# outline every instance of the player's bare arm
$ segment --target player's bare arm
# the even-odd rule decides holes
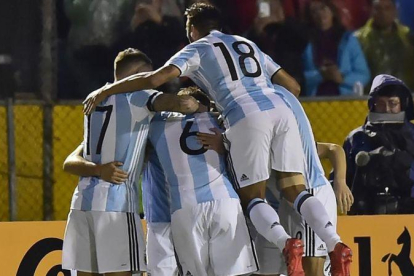
[[[193,113],[199,109],[199,104],[196,99],[191,96],[184,95],[180,96],[168,94],[163,94],[154,99],[153,107],[155,111],[169,111],[178,112],[186,114]]]
[[[63,171],[79,176],[88,177],[93,176],[98,177],[108,182],[116,184],[120,184],[124,183],[127,179],[128,173],[118,168],[123,165],[122,163],[116,161],[104,164],[96,164],[87,160],[82,156],[83,152],[83,145],[79,145],[65,160],[63,166]]]
[[[342,147],[338,145],[330,143],[317,143],[318,153],[319,157],[328,159],[332,165],[334,172],[334,190],[337,200],[338,205],[341,213],[346,214],[350,209],[354,201],[353,196],[349,188],[346,183],[346,162],[345,153]]]
[[[293,94],[297,97],[299,97],[301,90],[299,83],[290,75],[284,70],[280,69],[273,75],[272,79],[272,83],[274,83],[280,85],[284,87]]]
[[[154,71],[138,73],[125,78],[115,82],[111,84],[108,84],[99,89],[96,90],[89,94],[83,103],[84,105],[84,114],[90,114],[95,107],[104,99],[109,96],[116,94],[131,92],[147,89],[155,88],[175,78],[180,76],[181,72],[177,67],[170,65],[159,68],[159,69]]]

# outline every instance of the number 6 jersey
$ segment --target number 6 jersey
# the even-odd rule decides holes
[[[150,128],[149,137],[150,142],[154,148],[162,167],[167,181],[170,186],[171,207],[171,213],[177,210],[185,207],[194,206],[200,203],[227,198],[238,198],[227,175],[224,157],[211,150],[204,149],[201,144],[197,141],[196,136],[197,132],[211,133],[210,128],[219,128],[215,118],[210,113],[197,113],[190,115],[183,115],[178,113],[162,112],[153,117]]]
[[[84,126],[83,154],[84,158],[97,164],[103,164],[114,161],[123,162],[122,170],[128,172],[128,179],[125,183],[118,185],[106,182],[97,177],[81,177],[72,198],[71,209],[87,211],[130,212],[136,212],[139,206],[137,188],[135,184],[135,179],[142,169],[143,162],[150,121],[153,115],[149,108],[156,97],[162,93],[154,90],[145,90],[132,93],[113,95],[104,100],[89,117],[85,115]]]
[[[278,97],[271,99],[266,95],[274,94],[274,88],[271,82],[271,78],[281,67],[265,54],[252,42],[242,37],[224,34],[214,29],[210,34],[188,45],[172,57],[166,64],[176,66],[181,72],[181,76],[186,76],[190,78],[205,92],[215,101],[217,107],[225,118],[226,128],[230,127],[250,113],[263,111],[275,108],[274,102]]]

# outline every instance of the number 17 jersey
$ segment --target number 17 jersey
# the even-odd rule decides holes
[[[228,35],[213,29],[210,34],[188,45],[172,57],[166,64],[176,66],[181,72],[181,76],[186,76],[193,80],[196,84],[214,100],[217,107],[225,119],[226,128],[230,127],[250,113],[268,110],[275,108],[275,100],[283,101],[278,97],[269,98],[268,95],[274,94],[274,88],[271,81],[272,76],[280,69],[280,66],[258,48],[256,44],[245,38],[238,36]]]
[[[209,133],[211,128],[218,128],[215,117],[208,113],[197,113],[190,115],[184,115],[177,113],[162,112],[154,116],[150,126],[149,139],[158,157],[165,175],[169,187],[171,203],[170,208],[171,214],[176,210],[187,207],[192,207],[200,203],[228,198],[238,198],[236,193],[227,175],[224,157],[212,150],[207,150],[197,141],[196,136],[197,132],[202,132]]]
[[[98,177],[81,177],[72,198],[71,209],[87,211],[128,212],[137,212],[139,205],[137,188],[135,184],[136,176],[141,172],[142,168],[149,128],[149,124],[153,113],[147,108],[160,92],[153,90],[144,90],[137,92],[110,96],[99,105],[91,115],[85,116],[84,129],[83,154],[84,158],[97,164],[103,164],[114,161],[123,162],[121,169],[128,173],[128,180],[119,185],[106,182]]]

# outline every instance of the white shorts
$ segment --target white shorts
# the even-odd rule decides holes
[[[173,235],[174,244],[178,258],[178,261],[181,266],[183,271],[183,275],[191,274],[197,276],[226,276],[247,274],[258,270],[253,244],[250,238],[245,219],[238,199],[224,199],[197,204],[196,206],[179,209],[172,214],[171,228]]]
[[[171,228],[171,223],[156,223],[147,223],[147,246],[148,262],[147,267],[149,275],[158,276],[177,276],[178,272],[177,263],[172,239]]]
[[[141,221],[139,215],[134,213],[112,212],[90,211],[71,210],[68,216],[63,246],[62,261],[62,266],[64,269],[77,270],[85,272],[104,273],[130,271],[146,271],[145,254],[145,244]]]
[[[305,246],[304,257],[327,257],[328,254],[326,244],[318,237],[301,216],[286,200],[281,199],[278,212],[281,224],[289,235],[303,240]],[[258,234],[255,240],[258,255],[260,271],[257,273],[265,275],[270,274],[286,273],[286,268],[281,251],[274,245]],[[337,208],[335,195],[331,185],[328,184],[317,188],[309,189],[309,192],[319,199],[324,206],[335,228],[337,224]],[[329,265],[329,258],[325,263],[325,268]],[[329,268],[327,272],[325,269],[325,276],[329,274]]]
[[[234,180],[235,188],[241,188],[268,179],[270,169],[285,172],[295,172],[303,174],[304,172],[305,159],[296,119],[291,110],[284,103],[276,105],[276,108],[261,112],[251,113],[226,130],[224,137],[225,145],[229,152],[228,157],[229,170]]]

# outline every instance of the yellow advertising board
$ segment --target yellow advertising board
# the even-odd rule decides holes
[[[7,276],[70,276],[69,271],[61,272],[61,258],[62,240],[64,233],[65,225],[65,221],[57,221],[53,222],[0,222],[0,276]]]
[[[414,276],[414,268],[413,264],[414,256],[411,251],[411,234],[414,234],[414,215],[397,215],[393,216],[369,216],[339,217],[338,229],[343,241],[352,247],[354,254],[354,261],[352,267],[352,276]],[[69,276],[70,272],[61,270],[61,255],[62,241],[65,225],[64,221],[54,222],[0,222],[0,276]]]
[[[343,241],[351,247],[354,253],[352,271],[351,275],[368,276],[414,276],[414,268],[413,263],[414,259],[414,255],[411,251],[411,235],[414,235],[414,215],[386,215],[381,216],[349,216],[339,217],[338,226],[338,231]]]

